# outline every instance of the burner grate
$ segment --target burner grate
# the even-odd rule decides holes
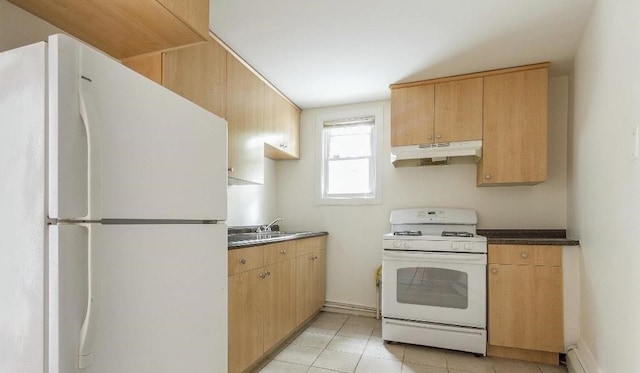
[[[443,237],[474,237],[474,234],[469,232],[448,231],[447,231],[443,231],[442,234]]]
[[[420,231],[398,231],[393,233],[395,237],[396,236],[422,236],[422,232]]]

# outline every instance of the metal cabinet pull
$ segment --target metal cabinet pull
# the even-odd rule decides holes
[[[521,256],[523,259],[527,259],[529,256],[530,255],[526,252],[522,252],[521,255]]]
[[[259,274],[259,277],[263,279],[266,277],[266,272],[263,272]]]
[[[243,257],[240,261],[241,264],[246,264],[246,261]]]
[[[284,254],[286,254],[286,250],[282,249],[280,250],[280,254],[286,255]]]
[[[497,274],[499,272],[497,268],[492,268],[491,271],[492,274]]]
[[[484,178],[488,180],[491,179],[491,174],[485,174]]]

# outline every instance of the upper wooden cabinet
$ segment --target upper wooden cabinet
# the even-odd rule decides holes
[[[264,143],[263,139],[265,108],[265,84],[242,63],[231,54],[227,54],[227,110],[228,132],[228,162],[230,182],[263,184],[264,180]]]
[[[391,146],[400,146],[439,143],[458,141],[477,140],[482,138],[482,97],[483,78],[478,78],[446,81],[432,84],[427,82],[392,85],[391,98]]]
[[[70,34],[116,58],[121,59],[179,47],[208,40],[208,18],[209,0],[113,0],[109,1],[91,0],[59,0],[53,1],[31,0],[9,0],[9,1]]]
[[[391,146],[397,146],[425,144],[433,142],[434,119],[434,85],[429,84],[391,89]]]
[[[290,103],[276,91],[271,89],[265,89],[265,100],[264,141],[265,145],[264,150],[264,155],[269,158],[277,160],[284,159],[299,159],[299,109]]]
[[[548,71],[546,67],[484,77],[484,105],[483,154],[477,166],[477,186],[520,184],[537,184],[545,181],[547,176],[547,117]]]
[[[169,51],[163,53],[162,81],[164,86],[221,117],[226,118],[227,60],[227,51],[213,39],[207,42],[192,46]]]

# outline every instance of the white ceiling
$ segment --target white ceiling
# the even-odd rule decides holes
[[[210,29],[223,41],[302,109],[385,99],[389,97],[389,84],[550,61],[552,75],[566,74],[571,70],[574,52],[595,0],[320,0],[313,1],[287,0],[257,1],[253,0],[210,0]]]

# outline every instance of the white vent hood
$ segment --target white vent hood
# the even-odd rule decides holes
[[[413,160],[425,160],[419,165],[436,164],[442,164],[447,162],[450,157],[471,157],[475,163],[480,159],[482,152],[482,140],[473,140],[471,141],[466,141],[445,143],[416,145],[406,146],[392,147],[391,152],[391,162],[396,166],[400,165],[400,161]]]

